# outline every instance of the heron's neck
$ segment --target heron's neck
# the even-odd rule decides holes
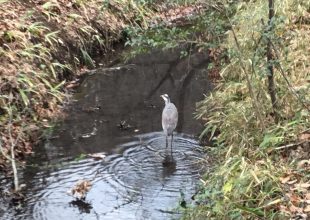
[[[165,105],[166,105],[170,103],[170,99],[168,98],[166,99],[165,100]]]

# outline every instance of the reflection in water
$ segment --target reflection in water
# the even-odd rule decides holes
[[[32,216],[31,219],[57,219],[61,218],[72,219],[98,219],[98,217],[105,219],[168,219],[179,214],[174,210],[180,197],[180,191],[185,192],[185,200],[190,201],[191,195],[195,193],[196,185],[199,175],[202,169],[199,159],[202,154],[202,149],[194,139],[187,135],[179,133],[175,135],[175,139],[173,151],[174,156],[172,161],[169,152],[166,151],[165,144],[165,138],[160,131],[136,136],[131,141],[116,147],[122,149],[120,154],[112,154],[107,156],[104,160],[100,161],[92,159],[85,159],[78,161],[71,161],[65,166],[50,173],[45,186],[41,188],[38,184],[33,189],[34,191],[29,202],[29,209],[25,211],[26,216]],[[93,185],[87,196],[85,201],[76,201],[66,193],[79,179],[92,179]],[[37,182],[46,174],[38,173],[32,181]],[[163,165],[164,160],[169,160],[169,163]]]
[[[174,173],[176,166],[176,162],[173,157],[171,153],[169,155],[166,151],[166,154],[162,162],[164,170],[163,168],[164,173],[163,171],[163,177],[165,177]]]
[[[133,60],[130,65],[110,70],[100,70],[95,74],[88,77],[80,87],[75,96],[76,100],[69,108],[67,117],[59,129],[53,134],[55,138],[45,142],[43,146],[37,149],[35,157],[30,159],[21,179],[27,186],[27,203],[21,212],[9,211],[0,216],[6,219],[85,219],[166,219],[178,217],[178,213],[174,210],[180,198],[186,203],[190,203],[191,195],[195,193],[199,175],[202,171],[200,160],[202,156],[201,148],[192,134],[200,133],[202,126],[193,117],[196,102],[202,99],[202,95],[211,89],[203,69],[208,63],[208,55],[201,53],[194,54],[189,58],[180,59],[178,51],[163,54],[155,52],[149,55],[144,55]],[[160,132],[155,132],[161,130],[161,114],[163,103],[159,96],[165,93],[169,94],[179,111],[179,122],[174,139],[172,157],[170,151],[166,149],[164,135]],[[93,185],[87,196],[85,201],[76,201],[66,193],[77,181],[82,179],[92,180]],[[101,161],[90,159],[74,160],[74,158],[82,158],[80,154],[98,153],[105,152],[108,156]]]
[[[86,202],[83,200],[74,200],[69,203],[69,204],[73,206],[73,207],[77,207],[81,214],[82,213],[90,213],[91,209],[93,208],[91,204],[87,202]]]

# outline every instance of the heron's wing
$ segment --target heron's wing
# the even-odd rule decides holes
[[[162,125],[164,130],[167,129],[171,132],[176,128],[178,120],[178,112],[174,104],[171,103],[165,107],[162,114]]]

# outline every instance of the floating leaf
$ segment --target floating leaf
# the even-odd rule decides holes
[[[92,186],[92,185],[91,181],[87,180],[79,180],[75,185],[69,192],[72,196],[78,199],[83,199],[85,198],[87,193],[90,189]]]
[[[92,154],[88,154],[89,157],[91,157],[96,160],[101,160],[105,158],[106,156],[106,154],[104,153],[94,153]]]

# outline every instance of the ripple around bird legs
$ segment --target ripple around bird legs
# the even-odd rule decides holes
[[[122,157],[112,160],[106,167],[109,173],[113,173],[115,180],[125,187],[129,187],[137,188],[133,186],[137,180],[142,181],[144,180],[149,182],[153,181],[155,182],[162,178],[163,172],[168,170],[163,167],[163,163],[170,155],[170,148],[166,149],[165,137],[161,133],[157,132],[136,136],[141,141],[133,141],[131,143],[126,143],[126,148],[123,153]],[[190,137],[183,134],[176,134],[174,137],[172,150],[175,169],[173,173],[169,173],[179,180],[183,176],[192,176],[195,172],[197,175],[201,171],[202,167],[197,164],[198,159],[202,158],[201,150],[201,146],[198,145],[198,142]],[[166,172],[164,176],[168,176]]]
[[[73,162],[62,168],[52,172],[47,180],[46,187],[41,191],[39,195],[35,195],[31,201],[34,207],[32,215],[34,219],[44,219],[44,216],[48,216],[52,219],[59,219],[58,216],[74,216],[78,218],[79,214],[72,202],[72,198],[66,195],[65,191],[71,187],[80,179],[93,179],[93,185],[87,196],[86,200],[91,206],[87,206],[92,214],[88,215],[87,219],[96,219],[97,214],[107,219],[145,219],[143,216],[148,212],[147,219],[170,219],[174,216],[169,211],[176,207],[180,197],[180,192],[184,192],[186,200],[190,201],[190,197],[196,192],[197,181],[202,170],[201,164],[197,163],[202,157],[202,149],[192,137],[184,134],[176,134],[173,143],[173,154],[174,162],[164,166],[163,163],[166,157],[170,155],[170,149],[166,151],[165,138],[164,134],[159,133],[149,133],[137,136],[135,140],[128,141],[120,146],[120,153],[109,155],[101,162],[88,159]]]
[[[190,137],[185,135],[186,134],[175,134],[173,138],[172,149],[173,158],[176,162],[179,161],[183,163],[186,158],[188,158],[187,162],[192,161],[192,157],[201,158],[201,152],[202,148],[198,143],[198,142]],[[168,137],[168,147],[166,147],[166,139],[164,135],[160,133],[154,133],[154,137],[147,140],[142,144],[144,145],[147,150],[155,152],[161,159],[165,159],[170,155],[171,157],[170,146],[171,137]]]

